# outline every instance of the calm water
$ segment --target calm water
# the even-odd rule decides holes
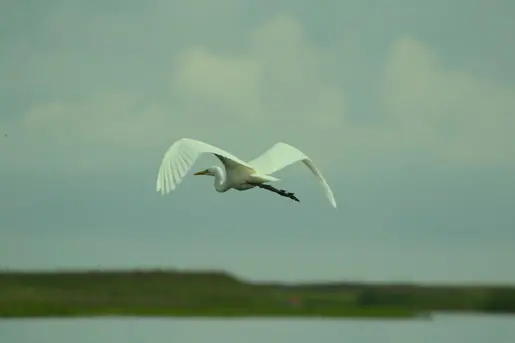
[[[361,320],[272,320],[252,319],[242,320],[144,319],[134,318],[60,319],[7,320],[0,322],[0,343],[46,343],[67,342],[80,343],[91,342],[98,343],[107,342],[111,343],[150,342],[178,342],[197,343],[204,342],[287,343],[331,343],[342,342],[363,343],[367,342],[418,343],[515,343],[515,317],[503,316],[468,316],[436,315],[433,320],[401,321]]]

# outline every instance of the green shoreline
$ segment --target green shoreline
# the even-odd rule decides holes
[[[69,271],[35,272],[5,271],[0,273],[0,318],[124,316],[211,317],[295,317],[404,319],[409,318],[428,318],[433,311],[508,313],[515,313],[515,286],[510,286],[383,284],[340,282],[284,284],[243,281],[227,273],[212,271],[127,270],[123,271]]]

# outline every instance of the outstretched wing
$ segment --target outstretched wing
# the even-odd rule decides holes
[[[309,157],[296,148],[288,144],[281,142],[279,142],[266,151],[260,156],[249,162],[253,169],[260,174],[271,174],[292,164],[302,161],[318,178],[325,191],[326,195],[333,206],[336,208],[336,202],[332,191],[322,174],[317,168]]]
[[[188,172],[194,163],[201,154],[208,153],[213,154],[220,159],[227,169],[231,169],[237,166],[251,168],[250,165],[233,155],[221,149],[206,143],[197,140],[184,138],[177,141],[168,149],[163,158],[159,169],[157,178],[156,191],[166,194],[175,189],[180,183],[185,174]]]

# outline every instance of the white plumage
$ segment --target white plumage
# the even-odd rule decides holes
[[[311,159],[302,152],[291,145],[281,142],[277,143],[258,157],[250,161],[246,162],[224,150],[204,142],[188,138],[184,138],[175,142],[164,155],[158,172],[156,190],[164,194],[168,193],[176,188],[201,154],[210,153],[218,157],[225,167],[225,171],[217,165],[196,173],[194,175],[209,175],[215,178],[214,187],[219,192],[225,192],[230,189],[245,190],[257,187],[271,191],[299,202],[294,194],[271,186],[266,183],[280,181],[276,177],[269,175],[297,162],[303,162],[319,180],[332,206],[336,208],[336,202],[332,191],[322,174],[316,167]]]

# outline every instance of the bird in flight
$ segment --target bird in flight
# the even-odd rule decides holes
[[[297,148],[283,142],[278,142],[260,156],[250,161],[246,162],[226,151],[204,142],[188,138],[182,138],[171,145],[164,155],[157,176],[156,191],[164,195],[175,189],[200,155],[207,153],[212,154],[218,158],[224,166],[225,170],[219,166],[213,166],[193,174],[196,175],[206,175],[214,177],[214,187],[217,192],[223,193],[231,189],[242,191],[251,189],[256,187],[270,191],[298,202],[299,200],[294,193],[273,187],[269,183],[281,180],[271,175],[271,174],[297,162],[303,162],[318,179],[325,192],[326,196],[334,208],[336,208],[336,202],[332,191],[322,174],[314,164],[312,160]]]

